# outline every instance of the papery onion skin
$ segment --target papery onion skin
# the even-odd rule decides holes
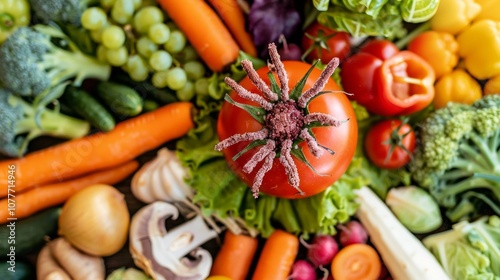
[[[130,215],[125,200],[124,195],[111,185],[98,184],[87,187],[74,195],[64,204],[59,219],[59,235],[64,236],[75,247],[88,254],[96,256],[109,256],[119,251],[126,244],[130,222]]]

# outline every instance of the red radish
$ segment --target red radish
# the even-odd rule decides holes
[[[302,243],[308,250],[307,255],[309,260],[317,267],[322,265],[326,265],[330,264],[335,256],[339,252],[339,247],[337,242],[332,236],[326,235],[316,235],[311,244],[307,244],[306,242],[301,239]]]
[[[278,52],[280,56],[281,60],[291,60],[300,61],[301,59],[302,53],[303,53],[301,48],[296,44],[290,43],[289,45],[284,35],[281,35],[279,39],[279,43],[282,43],[282,45],[279,49]]]
[[[294,263],[294,264],[292,268],[292,272],[288,278],[286,279],[291,280],[316,280],[317,274],[316,276],[316,272],[314,268],[308,261],[304,260],[299,260]]]
[[[342,246],[347,246],[353,244],[366,243],[368,238],[368,234],[366,230],[361,223],[355,221],[351,221],[344,225],[339,225],[340,232],[339,236],[339,240]]]
[[[287,45],[286,45],[278,51],[282,60],[289,60],[300,61],[301,59],[302,54],[302,50],[298,45],[294,44],[289,44]]]

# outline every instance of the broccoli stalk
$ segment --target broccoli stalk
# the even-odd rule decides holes
[[[43,135],[69,139],[78,138],[87,134],[90,130],[90,126],[88,122],[68,116],[62,114],[54,110],[50,110],[45,108],[35,107],[20,97],[16,96],[4,89],[0,89],[0,110],[3,114],[0,114],[0,131],[3,131],[0,135],[0,153],[12,157],[18,157],[23,155],[26,151],[28,143],[33,139]]]
[[[49,70],[48,75],[54,81],[64,81],[74,77],[73,85],[81,85],[81,84],[85,78],[90,77],[106,80],[109,78],[111,69],[106,65],[96,60],[90,60],[89,62],[90,57],[79,50],[78,47],[69,40],[68,45],[69,50],[62,49],[54,45],[44,56],[44,59],[38,64],[43,68]],[[35,26],[36,30],[46,34],[50,34],[55,38],[66,38],[64,34],[56,31],[52,27],[41,25]]]
[[[111,66],[83,53],[63,32],[54,26],[42,25],[36,25],[32,27],[20,27],[0,46],[0,83],[16,94],[23,96],[36,97],[42,93],[46,94],[48,88],[55,87],[73,78],[73,85],[79,86],[85,78],[95,78],[101,80],[108,80],[111,72]]]
[[[459,145],[457,158],[451,162],[448,169],[454,169],[442,175],[440,182],[447,182],[447,186],[440,186],[439,198],[443,198],[475,188],[486,188],[491,190],[495,196],[500,198],[500,181],[499,172],[500,164],[497,152],[500,147],[500,129],[491,138],[483,138],[476,133],[471,132],[469,136],[469,141],[465,141]],[[488,142],[496,143],[494,147],[490,147]]]
[[[430,114],[419,127],[418,133],[421,144],[414,154],[414,158],[410,163],[410,170],[413,175],[413,179],[423,187],[428,188],[439,204],[447,209],[447,215],[452,221],[479,216],[489,209],[500,215],[500,161],[500,95],[490,95],[484,97],[472,105],[457,104],[453,103]]]

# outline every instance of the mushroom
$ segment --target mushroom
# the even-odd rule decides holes
[[[178,217],[179,213],[178,209],[172,204],[165,202],[157,201],[143,207],[132,218],[130,230],[130,251],[133,259],[136,265],[141,268],[155,280],[198,280],[205,279],[209,275],[212,264],[212,258],[210,253],[206,250],[199,247],[207,241],[216,237],[217,233],[206,225],[202,217],[198,215],[186,222],[168,231],[165,226],[165,220],[170,218],[174,220]]]

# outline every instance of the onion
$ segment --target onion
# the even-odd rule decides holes
[[[88,254],[96,256],[108,256],[117,252],[125,245],[128,235],[128,230],[130,222],[130,215],[123,194],[113,187],[108,185],[99,184],[87,187],[70,197],[63,207],[59,219],[59,235],[64,236],[75,247]]]

